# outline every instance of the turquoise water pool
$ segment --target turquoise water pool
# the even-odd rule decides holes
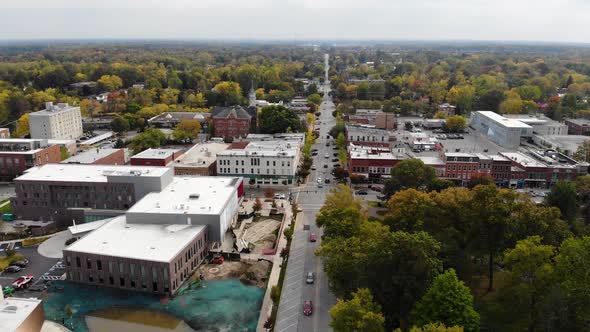
[[[128,312],[135,309],[142,315],[150,311],[161,312],[185,322],[195,331],[255,331],[265,290],[254,286],[248,286],[235,279],[229,279],[220,281],[205,281],[200,288],[185,291],[168,302],[162,301],[160,297],[142,293],[124,291],[102,287],[87,286],[63,281],[54,282],[48,291],[48,297],[43,301],[46,318],[59,323],[76,332],[90,332],[85,322],[85,317],[97,311],[106,312],[112,324],[112,315],[108,315],[108,309],[114,312],[118,309],[123,309]],[[140,324],[153,325],[159,325],[157,320],[152,317],[148,317]]]

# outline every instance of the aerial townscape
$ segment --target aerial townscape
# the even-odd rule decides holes
[[[590,6],[576,2],[474,3],[464,0],[399,4],[297,0],[281,3],[252,1],[142,2],[127,0],[81,3],[28,1],[0,5],[0,172],[0,332],[197,332],[202,331],[327,332],[517,332],[590,331],[590,39],[590,21],[557,13],[563,10],[590,18]],[[495,7],[529,11],[537,20],[513,18]]]

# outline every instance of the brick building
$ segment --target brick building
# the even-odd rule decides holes
[[[152,149],[150,148],[131,157],[130,160],[130,164],[136,166],[167,166],[184,153],[184,151],[180,149]]]
[[[388,130],[378,129],[373,126],[361,125],[346,125],[346,136],[347,144],[352,144],[356,146],[390,147],[392,140],[393,142],[393,137]]]
[[[45,139],[0,139],[0,181],[10,181],[24,173],[24,171],[32,167],[44,165],[50,163],[59,163],[61,160],[60,146],[49,144]]]
[[[568,127],[568,131],[567,131],[569,135],[590,135],[590,120],[586,119],[567,119],[566,118],[565,123]]]
[[[212,113],[212,121],[214,128],[214,137],[221,137],[226,141],[231,141],[235,138],[245,138],[251,131],[253,122],[255,122],[252,115],[241,106],[231,106],[233,107],[217,108]]]
[[[67,164],[110,165],[125,165],[125,149],[115,149],[107,148],[105,149],[97,148],[81,152],[61,162],[62,163]]]
[[[393,154],[388,148],[384,147],[354,146],[356,145],[351,144],[348,151],[349,155],[348,169],[350,174],[356,174],[364,176],[372,182],[378,182],[382,176],[387,176],[391,174],[391,168],[401,161],[408,158],[405,154]]]

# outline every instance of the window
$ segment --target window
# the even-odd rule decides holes
[[[108,270],[111,275],[113,272],[113,265],[112,261],[108,261]]]
[[[88,257],[87,260],[87,269],[91,269],[91,261]]]
[[[130,273],[132,278],[136,277],[135,276],[135,264],[131,263],[133,264],[130,264]]]
[[[124,266],[122,262],[119,262],[119,273],[122,274],[124,270]]]
[[[96,262],[98,271],[99,270],[102,270],[102,264],[101,260],[97,260]]]
[[[71,261],[70,256],[66,256],[66,265],[69,266],[71,265]]]
[[[120,277],[120,286],[123,287],[125,286],[125,279],[122,277]]]
[[[81,266],[80,257],[76,257],[76,267],[80,268]]]

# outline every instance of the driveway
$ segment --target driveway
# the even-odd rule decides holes
[[[32,247],[24,247],[16,250],[17,253],[24,255],[29,261],[28,266],[19,272],[15,273],[0,272],[0,283],[3,287],[10,286],[13,280],[22,275],[33,275],[35,279],[33,284],[58,263],[59,259],[49,258],[40,255],[37,251],[37,245]],[[38,296],[40,292],[35,292],[27,290],[15,292],[15,296],[20,297]]]

